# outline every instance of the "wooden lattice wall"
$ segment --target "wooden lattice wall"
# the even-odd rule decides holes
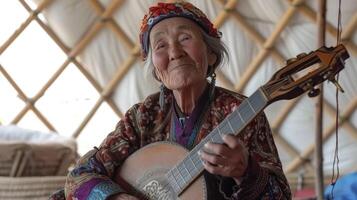
[[[106,102],[118,117],[118,119],[123,116],[123,112],[112,99],[111,96],[114,90],[133,65],[140,57],[140,52],[139,45],[132,41],[125,33],[117,21],[112,16],[120,7],[124,5],[125,0],[113,0],[106,6],[102,5],[98,0],[88,0],[91,7],[96,13],[99,19],[94,22],[73,48],[67,47],[57,34],[38,15],[55,0],[44,0],[38,5],[36,9],[31,9],[27,1],[23,0],[18,0],[29,13],[27,18],[0,47],[0,55],[4,53],[24,31],[31,22],[37,22],[67,56],[67,59],[62,63],[38,92],[33,96],[27,96],[8,72],[7,67],[0,64],[0,72],[17,92],[18,97],[26,104],[11,121],[12,124],[17,124],[24,116],[27,112],[32,111],[38,118],[49,130],[56,131],[56,128],[51,121],[46,118],[46,116],[37,109],[36,104],[39,100],[52,85],[56,79],[58,79],[69,64],[73,64],[85,76],[100,95],[93,107],[88,112],[86,116],[73,132],[73,137],[77,138],[103,102]],[[244,89],[250,79],[259,69],[267,58],[272,58],[279,63],[283,63],[286,59],[275,45],[275,43],[282,32],[294,15],[300,15],[305,17],[315,23],[317,13],[302,0],[287,0],[289,7],[281,17],[281,19],[275,26],[274,30],[269,37],[264,37],[260,33],[247,23],[244,17],[235,8],[239,0],[215,0],[215,3],[223,7],[214,20],[214,24],[218,27],[222,26],[227,20],[233,20],[248,36],[253,41],[260,47],[260,50],[243,73],[240,79],[236,82],[231,82],[222,72],[218,72],[217,76],[220,82],[227,88],[240,92]],[[110,29],[117,37],[117,38],[130,54],[127,58],[120,66],[107,85],[101,86],[86,69],[77,57],[93,40],[102,29]],[[280,146],[294,158],[292,162],[285,166],[285,171],[288,173],[293,172],[303,166],[311,169],[312,164],[309,162],[309,158],[313,152],[315,147],[311,145],[300,153],[289,144],[279,133],[280,128],[284,121],[300,99],[290,100],[271,124],[276,142]],[[357,56],[357,45],[350,39],[357,27],[357,11],[344,28],[342,34],[342,42],[348,49],[352,56]],[[349,118],[357,108],[357,96],[347,107],[344,113],[341,113],[339,125],[355,138],[357,139],[357,127],[350,122]],[[323,133],[324,141],[334,133],[335,128],[335,124],[331,124]],[[336,111],[334,107],[325,101],[324,103],[327,115],[334,117]],[[336,38],[337,32],[335,25],[327,23],[327,33]]]

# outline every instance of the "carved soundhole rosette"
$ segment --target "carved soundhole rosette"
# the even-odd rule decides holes
[[[143,190],[146,195],[149,199],[167,200],[175,199],[172,195],[170,191],[163,186],[156,180],[153,180],[151,181],[143,187]]]
[[[137,185],[136,189],[137,188],[140,188],[141,192],[150,200],[174,200],[179,199],[173,190],[168,183],[165,174],[168,170],[169,169],[165,169],[161,168],[162,169],[157,169],[153,171],[149,172],[143,176],[143,177],[136,181]]]

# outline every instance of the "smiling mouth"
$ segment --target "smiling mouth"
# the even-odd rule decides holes
[[[172,67],[170,71],[179,70],[177,69],[185,68],[191,66],[191,64],[189,64],[185,63],[187,64],[182,64],[176,65],[173,67]]]
[[[183,67],[193,65],[189,63],[185,63],[183,64],[175,65],[173,68],[173,69]]]

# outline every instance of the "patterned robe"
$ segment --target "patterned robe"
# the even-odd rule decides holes
[[[109,196],[121,192],[125,192],[118,184],[113,181],[115,174],[115,169],[119,167],[127,157],[140,148],[148,144],[159,141],[170,140],[171,112],[173,112],[172,102],[174,99],[171,91],[165,90],[164,101],[165,105],[163,110],[159,104],[159,93],[149,96],[141,103],[136,104],[127,111],[124,118],[119,121],[114,131],[109,134],[99,147],[90,151],[79,160],[75,167],[68,175],[65,187],[66,199],[105,199]],[[207,183],[208,197],[213,200],[228,199],[291,199],[291,194],[289,186],[285,177],[269,125],[264,113],[260,113],[242,132],[238,134],[238,137],[248,149],[249,153],[249,162],[247,170],[239,186],[232,178],[213,175],[205,171],[203,172]],[[198,143],[241,103],[245,97],[239,94],[224,89],[216,86],[213,98],[204,116],[201,128],[197,134],[194,144]]]

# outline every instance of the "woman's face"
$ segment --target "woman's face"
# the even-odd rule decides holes
[[[216,59],[215,54],[207,48],[207,46],[203,40],[200,27],[190,20],[180,17],[175,17],[166,19],[160,22],[153,27],[150,33],[150,44],[152,52],[152,59],[156,74],[160,81],[168,88],[172,90],[180,90],[191,87],[199,86],[199,84],[206,84],[206,78],[208,65],[213,65]]]

